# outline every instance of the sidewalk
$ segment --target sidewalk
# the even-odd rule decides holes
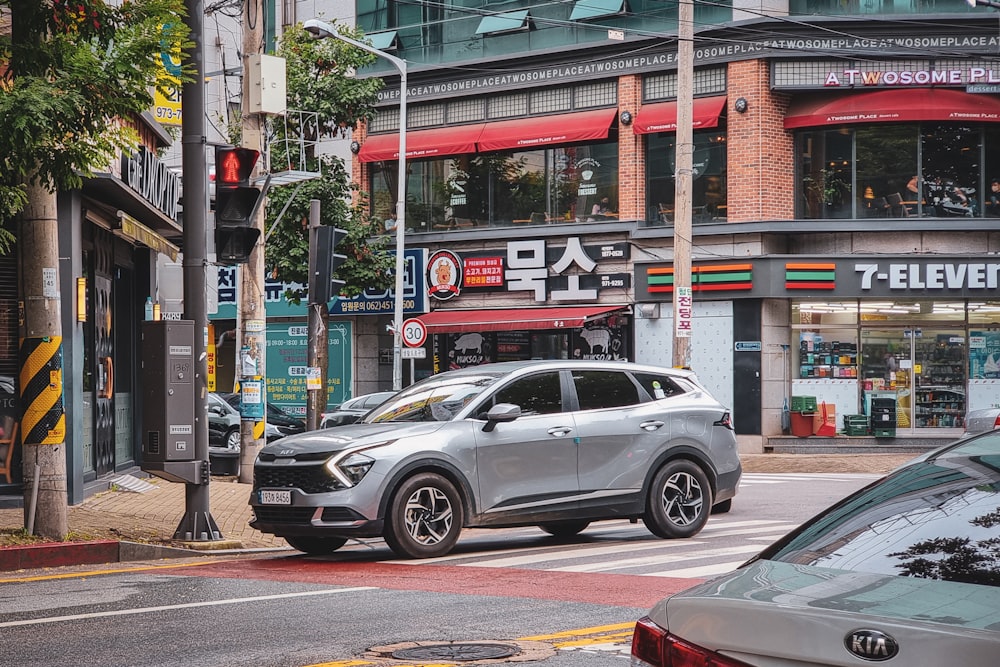
[[[168,555],[203,555],[213,550],[287,548],[283,539],[257,531],[249,526],[250,514],[249,500],[251,485],[238,483],[235,478],[213,477],[210,484],[210,511],[224,538],[218,541],[180,542],[173,540],[173,535],[185,514],[185,485],[156,478],[147,479],[150,488],[145,491],[111,490],[91,496],[79,505],[70,507],[68,518],[72,541],[109,541],[151,546],[147,549],[130,546],[130,553],[139,559],[164,557],[164,547],[181,547]],[[814,455],[808,454],[760,454],[743,457],[744,473],[826,472],[831,473],[886,473],[917,454]],[[14,530],[23,526],[23,509],[0,509],[0,529]],[[41,546],[57,550],[60,545],[33,545],[31,558],[43,563]],[[14,547],[3,548],[6,534],[0,534],[0,556]]]

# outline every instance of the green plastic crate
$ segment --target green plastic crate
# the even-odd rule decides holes
[[[844,433],[848,436],[864,436],[868,435],[868,430],[867,423],[863,425],[850,425],[846,427]]]
[[[873,428],[873,435],[876,437],[896,437],[896,428]]]
[[[816,412],[817,408],[817,398],[814,396],[792,396],[791,406],[790,410],[793,412],[808,413]]]

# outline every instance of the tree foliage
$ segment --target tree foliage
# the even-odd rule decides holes
[[[286,123],[275,127],[271,147],[272,172],[285,168],[322,173],[322,177],[299,185],[273,187],[268,197],[267,230],[274,228],[266,242],[267,263],[283,282],[308,284],[308,224],[310,199],[320,200],[321,224],[343,228],[349,233],[336,250],[348,258],[337,271],[337,277],[345,282],[343,296],[355,296],[367,288],[387,288],[390,282],[389,272],[393,264],[391,256],[384,251],[388,240],[379,221],[369,216],[367,196],[351,183],[343,162],[337,157],[319,156],[311,149],[300,155],[299,146],[315,147],[317,140],[337,135],[347,135],[359,122],[373,117],[373,106],[383,82],[379,78],[358,79],[353,76],[354,71],[372,62],[374,56],[338,39],[315,39],[299,25],[283,33],[279,54],[286,59],[287,108],[316,113],[317,123],[301,122],[303,118],[290,113]],[[357,40],[364,39],[362,35],[340,26],[341,35]],[[293,302],[299,302],[305,291],[299,288],[285,295]]]
[[[138,144],[137,133],[116,121],[152,108],[152,91],[162,67],[162,53],[177,45],[189,47],[183,0],[132,0],[113,4],[100,0],[0,0],[0,15],[11,18],[12,33],[0,35],[0,220],[0,245],[6,252],[13,238],[9,228],[10,221],[26,205],[26,182],[37,182],[50,191],[79,188],[86,173],[106,170],[122,151],[132,151]]]

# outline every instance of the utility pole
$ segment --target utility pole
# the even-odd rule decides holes
[[[264,423],[266,419],[266,321],[264,291],[265,237],[264,233],[265,219],[264,206],[260,206],[252,223],[260,232],[259,241],[250,253],[248,263],[240,265],[240,305],[239,310],[240,348],[237,366],[241,380],[249,379],[260,382],[262,400],[265,408],[260,422],[246,419],[241,420],[240,482],[252,483],[253,463],[264,443]],[[268,152],[263,144],[261,126],[261,115],[250,108],[248,91],[253,82],[247,81],[247,74],[251,71],[250,58],[264,52],[264,0],[246,0],[242,17],[243,29],[241,104],[242,136],[241,146],[260,151],[265,160],[259,161],[250,180],[260,175],[269,158]]]
[[[312,368],[320,368],[320,389],[307,389],[307,403],[306,424],[307,430],[316,430],[319,426],[320,417],[327,404],[328,352],[328,306],[326,302],[315,302],[316,290],[310,289],[308,308],[308,352],[307,367]],[[310,201],[309,229],[310,245],[309,265],[311,277],[315,272],[318,259],[315,237],[321,224],[321,202],[315,199]]]
[[[679,0],[678,13],[677,123],[675,150],[675,204],[673,278],[673,366],[678,367],[690,367],[690,345],[692,332],[693,306],[691,279],[692,212],[693,129],[692,125],[694,40],[693,33],[694,13],[693,0]]]

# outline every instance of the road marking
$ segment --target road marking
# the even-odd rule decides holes
[[[17,578],[6,578],[0,579],[0,583],[19,583],[90,577],[102,575],[118,574],[163,569],[173,569],[185,567],[196,567],[234,561],[239,559],[221,559],[217,558],[211,560],[191,562],[174,563],[166,565],[142,566],[130,568],[120,568],[97,570],[78,571],[66,573],[50,574]]]
[[[570,572],[602,572],[648,566],[654,566],[680,562],[702,557],[727,556],[758,553],[761,549],[755,544],[732,547],[704,549],[677,554],[664,554],[648,557],[642,557],[602,562],[573,565],[549,569],[549,571]],[[666,572],[656,573],[634,573],[638,576],[672,576]]]
[[[695,578],[700,579],[730,572],[736,569],[746,561],[740,560],[693,567],[670,570],[668,575],[655,574],[650,576],[667,576],[681,578]]]
[[[18,621],[0,622],[0,628],[24,626],[88,619],[123,616],[174,610],[206,607],[264,601],[346,593],[374,590],[379,590],[375,587],[351,587],[353,588],[330,589],[231,599],[209,601],[151,607],[117,610],[51,617],[28,619]]]

